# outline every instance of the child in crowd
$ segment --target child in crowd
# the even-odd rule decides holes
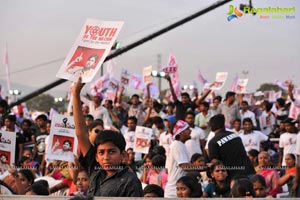
[[[205,158],[205,156],[201,154],[197,153],[196,153],[192,155],[191,159],[191,163],[197,168],[197,167],[201,168],[202,167],[206,167]],[[201,177],[200,181],[202,186],[203,191],[204,189],[208,184],[209,182],[209,179],[207,175],[206,171],[202,171],[204,172],[200,172],[200,177]]]
[[[268,196],[266,191],[267,187],[265,179],[262,175],[258,174],[256,174],[251,177],[250,176],[250,181],[251,181],[253,185],[253,189],[255,192],[255,196],[258,198],[263,198],[267,197],[268,198],[272,198],[272,196]]]
[[[255,197],[255,193],[253,189],[253,186],[249,179],[237,179],[234,184],[231,190],[231,194],[233,198],[253,198]]]
[[[195,177],[189,176],[184,176],[177,180],[176,187],[177,197],[183,198],[187,198],[191,197],[195,198],[196,197],[202,197],[202,188],[198,181]]]
[[[84,121],[84,116],[81,109],[80,93],[83,86],[84,85],[80,76],[74,84],[72,89],[73,105],[74,120],[76,128],[75,131],[81,150],[82,155],[81,155],[79,160],[80,164],[86,166],[90,178],[90,182],[88,192],[88,196],[125,197],[143,197],[143,192],[141,183],[135,174],[130,169],[127,165],[121,164],[124,160],[126,152],[125,150],[126,144],[124,136],[119,132],[108,130],[104,130],[98,133],[92,146],[88,134],[88,130]]]
[[[221,161],[217,161],[211,165],[211,174],[212,182],[207,185],[203,193],[203,197],[207,198],[208,197],[229,197],[230,193],[230,189],[229,184],[227,180],[227,175],[228,177],[227,171],[225,168],[225,167]]]
[[[158,197],[162,197],[163,199],[164,195],[164,190],[159,186],[154,184],[150,184],[145,187],[143,193],[144,191],[144,197],[151,198]]]
[[[161,155],[155,155],[151,160],[152,166],[147,175],[147,177],[145,183],[148,184],[155,184],[163,188],[164,189],[166,184],[168,180],[168,176],[166,172],[164,167],[165,165],[165,157]]]

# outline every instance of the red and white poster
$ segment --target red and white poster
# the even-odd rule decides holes
[[[12,166],[13,164],[17,164],[15,162],[15,155],[16,137],[16,133],[14,132],[9,132],[1,130],[0,133],[0,156],[2,167],[9,167],[9,165]]]
[[[297,119],[298,116],[300,112],[300,108],[294,105],[294,103],[292,102],[290,107],[289,114],[289,118]]]
[[[239,79],[237,80],[236,89],[236,93],[241,94],[247,93],[246,92],[246,88],[248,81],[248,79]]]
[[[106,57],[109,53],[124,23],[123,22],[103,21],[98,20],[94,19],[87,19],[76,41],[70,51],[64,62],[56,75],[57,77],[74,81],[81,75],[82,77],[82,82],[90,82],[96,74],[101,67]]]
[[[152,66],[151,65],[146,67],[143,69],[143,82],[146,84],[150,83],[151,79]]]
[[[134,152],[137,152],[147,154],[149,152],[151,137],[152,133],[152,129],[145,127],[141,126],[137,126],[136,129],[135,133],[134,148]]]
[[[123,84],[121,85],[129,85],[130,77],[131,76],[130,71],[129,73],[126,69],[122,69],[121,76],[121,80],[119,81]]]
[[[211,87],[212,90],[220,90],[224,85],[228,75],[228,72],[219,72],[216,75],[216,77],[215,81]]]
[[[60,160],[64,161],[73,162],[74,160],[74,155],[77,155],[78,142],[75,133],[75,126],[73,117],[69,116],[55,114],[53,117],[51,125],[51,131],[49,137],[49,143],[47,151],[47,159],[54,160]]]
[[[269,90],[271,91],[264,91],[264,99],[269,101],[270,102],[276,102],[275,91],[273,90]]]

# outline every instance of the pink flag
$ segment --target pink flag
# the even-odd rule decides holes
[[[175,93],[177,97],[180,96],[181,90],[181,88],[179,79],[179,75],[178,70],[173,74],[172,84],[174,88]]]
[[[286,91],[288,90],[288,88],[285,82],[281,82],[280,80],[275,80],[274,83],[276,84],[282,89]]]
[[[230,91],[235,92],[236,90],[238,80],[238,76],[236,76],[233,80]]]
[[[295,119],[296,119],[300,112],[300,108],[294,105],[294,104],[292,101],[289,112],[289,117]]]
[[[142,76],[140,75],[135,74],[131,74],[130,83],[131,86],[135,89],[139,90],[143,90],[145,88],[145,84],[143,83]]]
[[[109,74],[113,77],[115,77],[116,73],[115,70],[116,72],[116,66],[114,61],[113,60],[109,60],[107,63],[106,69],[108,74]]]
[[[7,92],[11,91],[10,90],[10,72],[9,67],[8,54],[7,45],[6,43],[5,48],[4,58],[3,62],[6,68],[6,74],[7,88]]]
[[[178,69],[178,65],[175,57],[172,53],[170,53],[168,62],[167,66],[164,67],[160,70],[166,73],[176,73]]]
[[[201,82],[203,86],[204,85],[209,81],[206,80],[201,72],[201,70],[199,70],[198,73],[198,79],[200,82],[200,84]]]

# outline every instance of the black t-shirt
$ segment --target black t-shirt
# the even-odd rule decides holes
[[[191,102],[187,104],[184,104],[180,101],[178,100],[175,102],[174,103],[176,107],[176,111],[175,115],[177,120],[183,120],[185,119],[185,115],[187,111],[192,110],[190,111],[194,111],[196,106],[194,102]]]
[[[88,196],[94,196],[117,197],[142,197],[143,193],[142,186],[140,181],[135,174],[128,166],[124,165],[119,166],[119,170],[113,175],[109,177],[106,177],[106,173],[98,164],[95,159],[95,150],[92,146],[84,157],[81,154],[79,161],[81,165],[87,169],[90,179],[89,189],[88,192]]]
[[[209,148],[209,156],[210,160],[215,159],[222,161],[226,168],[228,173],[229,180],[236,175],[248,175],[255,174],[255,170],[252,164],[247,155],[241,139],[237,134],[224,130],[216,134],[214,138],[211,139],[208,146]]]

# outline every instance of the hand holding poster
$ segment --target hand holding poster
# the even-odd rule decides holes
[[[211,89],[212,90],[220,90],[224,85],[228,75],[228,72],[219,72],[216,74],[216,78],[215,81],[212,86]]]
[[[15,164],[15,156],[16,138],[16,134],[15,132],[11,132],[3,131],[1,129],[0,134],[0,174],[1,174],[5,171],[6,167],[7,169],[14,164]]]
[[[60,160],[64,161],[73,162],[74,160],[74,155],[77,155],[77,149],[78,143],[77,138],[75,134],[75,126],[73,117],[67,116],[54,114],[51,125],[51,131],[49,137],[49,143],[47,153],[47,158],[51,160]]]
[[[123,22],[117,22],[101,21],[93,19],[87,19],[75,43],[71,49],[69,53],[61,67],[56,76],[62,78],[74,81],[81,75],[83,83],[89,82],[93,79],[97,72],[100,68],[106,57],[111,50],[111,48],[115,41],[123,25]]]
[[[130,76],[131,76],[129,72],[125,69],[122,69],[121,76],[121,80],[119,81],[123,84],[121,85],[129,85]]]
[[[150,66],[144,68],[143,71],[143,81],[145,84],[150,83],[152,68],[151,64]]]
[[[239,79],[237,80],[236,89],[236,93],[241,94],[247,93],[246,92],[246,88],[248,81],[248,79]]]
[[[134,152],[144,153],[147,154],[149,152],[151,136],[152,134],[152,129],[140,126],[137,126],[136,129],[135,133],[134,148]]]

